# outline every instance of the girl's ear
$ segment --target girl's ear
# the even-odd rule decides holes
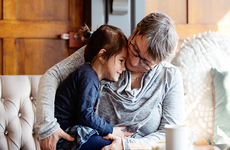
[[[100,58],[106,51],[105,49],[101,49],[98,54]]]
[[[102,63],[106,62],[105,61],[104,57],[103,59],[103,54],[107,51],[105,49],[101,49],[98,54],[99,59],[101,62]]]

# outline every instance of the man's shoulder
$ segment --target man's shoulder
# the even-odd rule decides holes
[[[180,72],[179,68],[170,63],[170,62],[165,61],[161,63],[163,64],[162,65],[165,71],[169,74],[173,74],[174,75],[178,73],[179,72]]]
[[[177,69],[177,67],[172,64],[171,63],[167,61],[164,61],[160,63],[164,66],[162,67],[168,68],[172,68]]]
[[[174,70],[178,70],[178,67],[174,66],[174,65],[167,61],[164,61],[160,64],[162,64],[163,68],[168,69]]]
[[[83,57],[84,57],[84,51],[86,46],[84,46],[82,47],[72,54],[74,57],[80,57],[78,56]]]
[[[85,46],[82,47],[78,50],[66,58],[55,65],[53,67],[58,69],[59,70],[63,71],[63,69],[65,74],[65,70],[68,74],[70,70],[71,73],[72,72],[81,66],[84,65],[85,62],[84,55]]]

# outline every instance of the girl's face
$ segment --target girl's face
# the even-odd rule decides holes
[[[127,57],[127,49],[125,46],[120,53],[109,58],[105,65],[106,65],[106,71],[105,69],[106,74],[105,78],[112,81],[118,81],[119,76],[123,73],[122,72],[126,70],[125,65],[125,64]]]

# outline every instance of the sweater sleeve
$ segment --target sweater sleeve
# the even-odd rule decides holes
[[[151,142],[161,141],[165,141],[165,135],[164,126],[167,124],[174,124],[179,125],[183,123],[184,115],[183,117],[184,107],[184,96],[183,83],[181,74],[179,70],[178,69],[174,75],[172,83],[169,90],[168,91],[165,96],[163,102],[163,109],[160,126],[156,132],[152,133],[141,138],[135,139],[123,139],[123,145],[125,150],[129,150],[128,143],[150,144],[151,144]]]
[[[77,68],[85,63],[84,56],[84,51],[85,47],[83,47],[77,51],[48,70],[46,72],[40,79],[38,87],[37,107],[36,108],[36,123],[35,127],[38,135],[38,139],[44,139],[56,132],[59,127],[59,123],[58,125],[56,118],[54,116],[54,106],[55,96],[56,90],[61,82],[72,72]]]

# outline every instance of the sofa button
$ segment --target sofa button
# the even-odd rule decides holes
[[[8,131],[5,131],[4,135],[5,134],[6,137],[8,135]]]
[[[5,99],[4,101],[4,98],[1,98],[2,103],[4,103]]]
[[[21,113],[18,113],[18,117],[20,118],[21,117]]]
[[[31,97],[29,98],[32,100],[35,98]]]

